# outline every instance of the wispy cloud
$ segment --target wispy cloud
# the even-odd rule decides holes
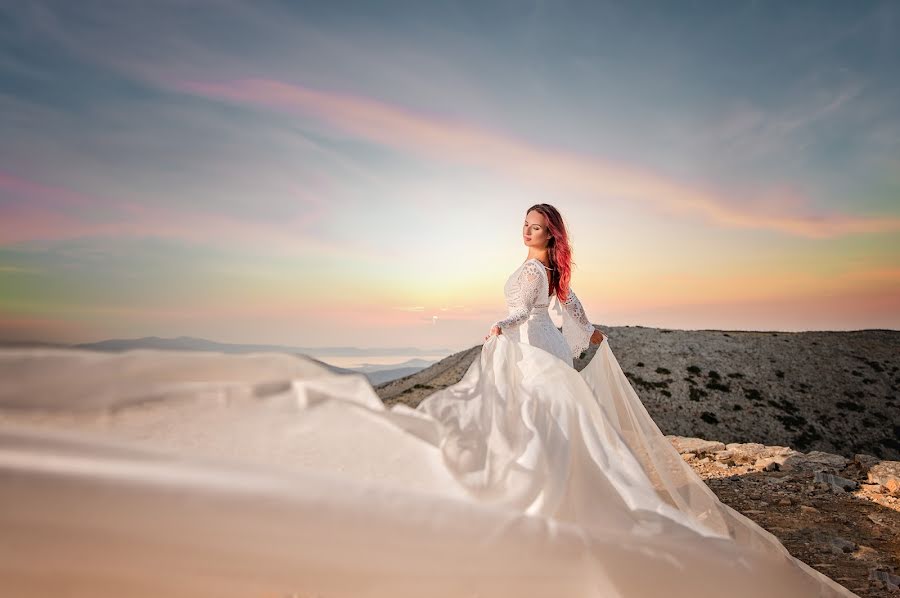
[[[727,194],[684,184],[638,166],[619,164],[597,157],[550,149],[516,139],[512,136],[459,122],[430,116],[369,99],[313,89],[272,80],[247,79],[228,82],[171,81],[171,88],[208,98],[312,115],[327,122],[336,129],[400,151],[427,155],[434,159],[492,168],[518,180],[526,179],[555,189],[566,188],[607,200],[620,199],[641,202],[670,214],[698,216],[708,222],[727,227],[770,230],[812,238],[825,238],[850,234],[900,231],[900,218],[878,218],[858,217],[850,214],[794,213],[781,211],[781,205],[802,206],[812,204],[811,200],[796,193],[775,192],[765,196],[748,197],[736,191]]]
[[[272,223],[256,222],[243,218],[232,217],[215,210],[199,211],[190,207],[167,208],[156,205],[83,194],[62,187],[46,185],[0,172],[0,192],[9,199],[0,205],[0,245],[9,245],[31,240],[60,240],[91,236],[112,237],[129,237],[150,236],[219,245],[230,245],[236,242],[298,252],[309,251],[344,251],[340,246],[323,244],[305,235],[301,232],[316,224],[328,211],[327,205],[322,199],[298,189],[292,191],[298,204],[297,216]]]
[[[864,92],[865,84],[860,81],[852,81],[835,88],[809,89],[803,84],[798,84],[790,105],[780,109],[764,109],[747,99],[740,98],[726,114],[709,128],[697,132],[702,141],[719,150],[728,152],[744,160],[765,156],[781,156],[802,153],[811,142],[814,133],[811,129],[837,117],[841,109]],[[802,132],[806,136],[798,137]]]

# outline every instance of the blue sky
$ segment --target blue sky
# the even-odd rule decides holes
[[[539,201],[557,205],[570,225],[577,266],[573,283],[593,322],[682,328],[815,329],[897,328],[900,320],[900,46],[897,2],[611,2],[345,3],[198,1],[176,2],[0,2],[0,337],[79,342],[111,337],[186,334],[233,342],[279,342],[295,345],[472,346],[506,310],[501,291],[507,275],[527,257],[519,234],[526,207]]]

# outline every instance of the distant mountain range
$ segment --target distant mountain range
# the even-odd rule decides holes
[[[337,373],[363,373],[374,386],[413,374],[432,365],[436,361],[415,358],[396,364],[366,364],[353,368],[343,368],[329,364],[321,360],[322,357],[372,357],[396,355],[446,355],[452,352],[446,349],[425,350],[413,347],[387,348],[333,347],[296,347],[277,345],[223,343],[200,338],[183,336],[175,338],[162,338],[153,336],[134,339],[113,339],[90,343],[67,345],[53,343],[31,342],[0,343],[0,346],[35,346],[64,348],[68,347],[107,352],[117,352],[138,349],[217,352],[232,354],[270,352],[302,355],[317,362]]]

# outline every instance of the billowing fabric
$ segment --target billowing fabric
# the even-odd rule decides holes
[[[9,596],[140,597],[516,597],[847,597],[855,594],[792,557],[775,537],[719,501],[670,444],[647,413],[605,339],[583,371],[572,367],[594,330],[573,290],[564,304],[562,333],[549,318],[549,282],[542,263],[532,258],[511,274],[504,290],[509,314],[458,383],[432,393],[414,408],[399,404],[387,410],[364,375],[337,375],[312,358],[281,354],[234,355],[139,350],[112,355],[72,349],[0,349],[0,588]]]
[[[317,596],[362,597],[699,597],[846,597],[854,594],[790,556],[776,538],[717,500],[652,423],[605,340],[582,372],[541,349],[500,335],[491,337],[458,383],[429,395],[416,409],[401,405],[386,409],[363,375],[336,375],[309,358],[274,354],[234,355],[140,350],[116,354],[57,349],[0,349],[0,585],[9,596],[249,597]]]

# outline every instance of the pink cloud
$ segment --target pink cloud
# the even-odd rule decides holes
[[[418,114],[406,109],[365,98],[327,92],[265,79],[242,79],[223,83],[192,81],[169,81],[166,86],[205,97],[315,116],[337,129],[393,148],[438,159],[490,168],[520,180],[524,179],[559,190],[566,189],[610,199],[642,202],[668,214],[688,214],[730,228],[763,229],[812,238],[825,238],[858,233],[890,232],[900,230],[900,218],[890,217],[877,218],[838,213],[825,214],[805,213],[800,209],[811,204],[810,199],[795,191],[777,193],[777,199],[707,189],[658,175],[648,170],[587,155],[534,145],[501,133],[442,118]]]
[[[273,223],[255,222],[218,213],[182,207],[171,209],[80,193],[66,188],[46,185],[0,172],[0,190],[19,200],[0,205],[0,246],[32,240],[57,240],[91,236],[135,237],[148,236],[178,239],[191,242],[264,244],[268,249],[344,251],[350,248],[332,247],[302,234],[306,227],[323,216],[327,209],[325,200],[295,187],[287,191],[304,207],[298,216]]]
[[[45,185],[13,176],[0,170],[0,190],[16,195],[26,197],[32,202],[37,202],[55,205],[61,207],[71,207],[82,208],[103,206],[109,204],[100,199],[80,194],[67,189]]]

